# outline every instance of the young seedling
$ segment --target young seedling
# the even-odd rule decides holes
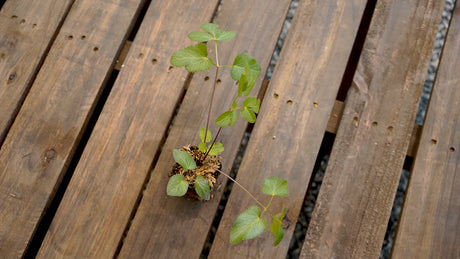
[[[266,220],[260,216],[265,212],[271,216],[270,232],[274,234],[275,240],[274,247],[282,240],[284,233],[281,225],[287,209],[275,215],[269,212],[268,209],[273,200],[274,196],[288,196],[287,181],[277,177],[270,177],[265,179],[262,186],[262,193],[272,196],[266,207],[239,183],[228,175],[220,170],[220,159],[218,155],[224,151],[224,145],[216,141],[223,127],[235,125],[239,114],[250,123],[254,123],[260,107],[260,100],[249,96],[260,74],[261,68],[257,61],[246,53],[241,53],[236,56],[232,65],[223,65],[219,64],[218,47],[218,42],[231,40],[235,35],[235,31],[226,31],[219,29],[217,24],[207,23],[200,26],[203,31],[195,31],[188,34],[188,38],[199,43],[187,47],[174,53],[170,60],[172,66],[183,67],[189,72],[198,72],[207,70],[214,66],[215,73],[212,91],[209,103],[206,125],[199,130],[200,143],[195,147],[184,146],[181,150],[176,149],[172,152],[176,163],[167,186],[167,194],[171,196],[183,196],[192,191],[202,200],[209,200],[211,196],[210,191],[216,180],[213,174],[218,172],[228,178],[244,190],[260,206],[252,206],[238,216],[231,230],[230,237],[230,243],[235,244],[247,239],[254,238],[266,230],[267,226]],[[224,67],[231,67],[230,76],[237,82],[238,88],[230,107],[215,119],[215,123],[219,128],[213,140],[209,125],[215,91],[218,79],[219,70]],[[209,58],[207,46],[204,42],[214,42],[215,60]]]

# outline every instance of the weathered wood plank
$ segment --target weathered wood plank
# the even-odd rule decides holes
[[[272,247],[273,237],[268,231],[261,236],[251,240],[244,241],[237,245],[230,245],[229,238],[231,227],[237,216],[254,203],[242,190],[234,186],[216,235],[209,258],[282,258],[286,256],[290,241],[307,189],[309,180],[334,103],[360,23],[367,1],[304,1],[300,2],[267,93],[236,179],[267,204],[270,197],[262,194],[260,188],[264,178],[271,176],[278,176],[288,180],[289,186],[289,196],[285,198],[278,198],[273,201],[270,209],[272,213],[279,213],[283,206],[287,206],[285,237],[278,247]]]
[[[460,135],[460,4],[454,10],[440,65],[423,129],[421,140],[414,164],[409,183],[396,238],[393,251],[393,258],[460,258]]]
[[[85,149],[40,250],[38,258],[47,258],[64,255],[79,258],[95,257],[100,258],[108,258],[114,256],[125,229],[129,222],[156,154],[159,150],[177,103],[182,93],[188,73],[183,69],[176,69],[169,71],[169,59],[173,52],[191,43],[184,38],[190,31],[198,29],[201,24],[211,20],[218,1],[196,0],[169,1],[165,0],[151,3],[118,77]]]
[[[95,2],[88,0],[82,0],[74,3],[18,115],[10,130],[0,151],[0,244],[0,257],[20,257],[28,245],[37,225],[56,189],[73,153],[79,138],[97,99],[124,39],[126,38],[131,24],[141,5],[142,0],[134,0],[119,2],[107,0]]]
[[[443,1],[427,0],[394,1],[384,0],[376,2],[376,7],[352,87],[348,95],[345,108],[326,173],[309,227],[301,255],[304,258],[377,258],[380,251],[411,134],[427,68],[443,6]]]
[[[8,0],[0,10],[0,112],[0,143],[2,143],[11,124],[31,84],[33,79],[39,68],[39,64],[42,62],[55,34],[72,3],[74,0],[56,1],[49,0],[41,1],[25,0],[21,1],[15,0]]]
[[[198,132],[199,128],[205,126],[209,98],[212,88],[212,80],[204,81],[205,76],[213,77],[214,71],[195,74],[169,134],[158,161],[154,169],[138,210],[121,250],[120,258],[137,258],[154,256],[158,258],[198,258],[201,252],[222,194],[223,188],[218,189],[214,195],[214,199],[205,203],[193,202],[180,198],[166,196],[167,175],[174,163],[172,152],[173,148],[179,148],[189,143],[198,144],[199,140]],[[263,72],[267,69],[281,29],[290,1],[268,0],[247,1],[242,0],[225,1],[215,22],[224,29],[237,31],[236,37],[231,42],[219,44],[219,59],[222,64],[231,64],[238,53],[245,52],[256,58],[261,65]],[[223,129],[220,139],[225,146],[225,150],[223,154],[223,170],[229,171],[237,154],[247,124],[241,117],[233,127]],[[235,82],[231,79],[228,68],[223,70],[219,77],[222,82],[216,89],[212,119],[230,107],[233,98],[236,94]],[[257,95],[264,77],[261,77],[253,90],[253,95]],[[219,182],[224,186],[227,180],[220,178]],[[211,129],[216,134],[216,127]]]

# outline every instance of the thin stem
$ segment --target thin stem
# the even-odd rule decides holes
[[[209,153],[216,141],[222,129],[222,127],[219,127],[218,131],[212,143],[209,148],[205,154],[204,159],[203,157],[203,161],[205,160]]]
[[[212,93],[211,95],[210,104],[209,106],[207,119],[206,126],[205,134],[204,139],[206,141],[208,129],[209,129],[209,124],[211,113],[214,96],[216,87],[218,74],[219,68],[219,66],[216,66],[216,71],[215,76]]]
[[[226,177],[232,181],[236,184],[242,189],[255,201],[264,209],[265,212],[267,209],[267,207],[266,207],[258,200],[244,187],[234,179],[233,178],[222,171],[212,166],[210,167],[212,168],[219,172]],[[269,214],[271,215],[270,212]]]
[[[218,55],[217,44],[217,40],[213,41],[215,42],[215,47],[216,61],[216,66],[219,67],[220,67],[219,62]]]
[[[267,206],[266,205],[267,210],[271,204],[272,201],[274,197],[274,195],[272,195],[270,200]]]

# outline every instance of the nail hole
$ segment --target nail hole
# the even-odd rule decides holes
[[[277,99],[278,99],[279,95],[276,93],[274,93],[274,98]]]
[[[437,144],[437,140],[433,139],[431,139],[431,143],[432,145],[436,145]]]
[[[81,37],[81,40],[85,40],[86,38],[85,34],[84,36],[83,34]]]
[[[292,100],[288,100],[287,103],[288,105],[292,105],[293,101],[292,103]]]
[[[173,68],[175,67],[171,66],[167,69],[170,71],[174,69]]]
[[[33,24],[32,27],[32,28],[36,28],[37,26],[37,24]]]
[[[204,81],[208,81],[209,79],[209,77],[207,75],[204,79]]]
[[[455,148],[454,147],[450,147],[449,151],[451,152],[455,152]]]
[[[68,35],[67,38],[68,40],[72,40],[73,38],[73,36],[72,35]]]
[[[353,120],[354,125],[357,126],[358,126],[358,117],[354,117]]]
[[[13,15],[12,14],[11,19],[13,19],[13,20],[18,18],[18,16],[17,15]]]
[[[390,131],[394,130],[393,129],[393,126],[389,126],[388,129]]]
[[[158,62],[157,59],[152,59],[152,63],[155,64]]]
[[[144,56],[143,52],[142,54],[141,52],[138,57],[141,58],[145,57]]]
[[[98,47],[94,47],[93,50],[95,52],[99,51],[99,48]]]
[[[375,127],[379,125],[378,124],[377,122],[373,122],[372,125],[373,126]]]
[[[26,20],[24,19],[23,18],[20,22],[21,26],[23,24],[25,24]]]
[[[217,82],[217,84],[221,84],[222,80],[221,82],[221,79],[218,79]]]
[[[314,102],[313,105],[315,108],[318,107],[318,103]]]

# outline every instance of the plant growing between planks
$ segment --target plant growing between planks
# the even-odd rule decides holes
[[[268,210],[275,196],[288,196],[288,190],[287,181],[275,176],[266,178],[262,185],[262,193],[272,196],[267,205],[263,205],[258,199],[238,182],[221,170],[220,158],[219,154],[225,150],[223,144],[216,142],[222,128],[234,125],[238,118],[238,114],[250,123],[254,123],[260,106],[260,100],[249,96],[260,74],[261,67],[255,59],[245,53],[241,53],[236,56],[232,65],[223,65],[219,64],[218,47],[218,42],[230,41],[235,35],[235,31],[226,31],[219,29],[217,24],[207,23],[200,26],[203,31],[195,31],[188,34],[188,38],[199,43],[187,47],[174,53],[170,60],[172,65],[178,67],[184,66],[188,72],[197,72],[207,70],[214,66],[215,74],[206,122],[206,126],[201,128],[198,133],[201,141],[197,146],[185,146],[180,149],[173,150],[173,156],[176,162],[172,169],[167,187],[167,194],[171,196],[184,196],[200,200],[209,200],[211,196],[211,189],[215,184],[218,173],[222,174],[243,189],[258,205],[252,206],[238,216],[230,231],[230,243],[235,244],[247,239],[251,239],[263,233],[267,228],[267,222],[261,215],[266,212],[271,218],[269,229],[275,239],[273,246],[278,245],[284,236],[282,221],[286,213],[286,209],[277,214],[272,214]],[[218,79],[219,70],[224,67],[231,67],[230,76],[237,82],[238,88],[235,96],[229,109],[216,118],[215,124],[219,127],[214,139],[209,129],[209,125],[215,90]],[[204,42],[214,42],[215,60],[209,58],[207,46]]]

